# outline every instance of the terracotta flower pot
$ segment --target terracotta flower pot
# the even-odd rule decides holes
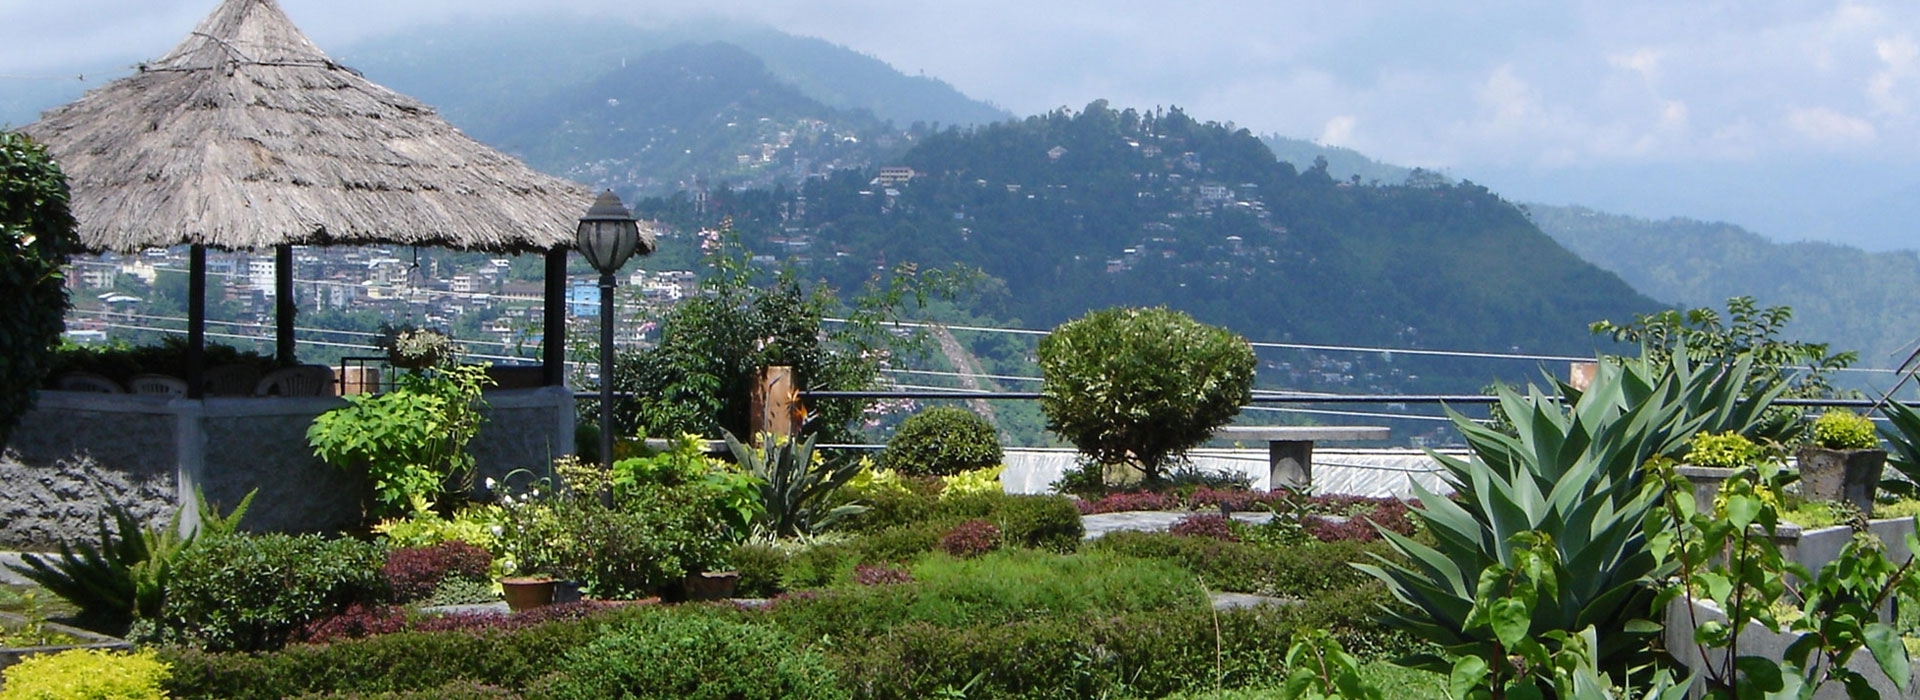
[[[511,577],[500,579],[503,595],[510,609],[516,612],[549,605],[553,602],[557,581],[546,577]]]

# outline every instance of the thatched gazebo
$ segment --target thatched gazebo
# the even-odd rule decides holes
[[[332,396],[267,399],[204,397],[207,249],[276,249],[277,354],[288,363],[294,356],[292,245],[393,244],[545,255],[544,387],[497,391],[488,399],[489,423],[470,447],[483,474],[544,465],[573,448],[573,395],[564,385],[566,250],[593,197],[579,184],[544,175],[459,133],[424,104],[384,88],[330,59],[299,31],[272,0],[224,0],[189,37],[166,56],[65,106],[48,111],[25,131],[48,146],[68,176],[81,240],[91,250],[127,252],[180,245],[191,246],[186,398],[46,392],[0,455],[0,547],[42,547],[89,534],[102,499],[125,504],[160,522],[177,509],[191,521],[199,495],[230,506],[255,488],[260,495],[248,517],[249,527],[295,531],[339,528],[357,522],[364,477],[329,467],[312,456],[303,436],[313,417],[341,402]]]
[[[272,0],[224,0],[186,39],[164,57],[71,103],[49,111],[23,130],[48,146],[69,178],[82,243],[94,251],[132,252],[153,247],[191,245],[188,382],[195,399],[202,388],[206,279],[205,250],[276,249],[277,355],[289,363],[293,354],[292,244],[394,244],[514,253],[546,253],[545,378],[551,386],[563,381],[565,253],[576,221],[593,200],[589,191],[576,183],[545,175],[460,133],[426,105],[369,81],[357,72],[334,62],[300,32]]]

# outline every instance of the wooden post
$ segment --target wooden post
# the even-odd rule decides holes
[[[751,398],[750,431],[754,434],[752,439],[757,445],[760,434],[771,433],[776,436],[791,437],[798,433],[799,419],[803,414],[796,389],[794,385],[792,368],[785,366],[770,366],[763,369],[755,380]]]
[[[1569,385],[1582,391],[1587,390],[1597,374],[1598,362],[1571,362],[1569,370]]]
[[[194,244],[190,247],[186,365],[189,398],[199,399],[204,397],[205,367],[205,341],[207,277],[206,248],[205,244]]]
[[[564,386],[566,378],[565,355],[566,327],[567,247],[556,247],[545,253],[543,313],[543,344],[542,361],[545,386]]]
[[[281,365],[288,366],[296,364],[295,329],[296,306],[293,285],[293,252],[291,244],[281,244],[275,246],[276,359]]]

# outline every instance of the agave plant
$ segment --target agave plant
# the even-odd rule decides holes
[[[23,565],[8,565],[11,569],[79,608],[79,618],[90,626],[114,632],[122,631],[135,619],[159,620],[173,566],[201,535],[216,536],[234,533],[256,493],[251,491],[229,515],[221,516],[198,491],[198,528],[183,534],[181,524],[184,508],[176,511],[165,527],[145,528],[127,506],[111,502],[98,523],[98,542],[62,543],[58,558],[30,554],[22,555]]]
[[[1603,362],[1587,391],[1562,386],[1557,397],[1537,389],[1498,388],[1498,399],[1513,432],[1503,432],[1449,412],[1473,454],[1468,461],[1435,453],[1456,496],[1450,499],[1414,486],[1420,505],[1412,510],[1434,537],[1433,547],[1387,530],[1381,533],[1408,563],[1399,565],[1384,559],[1359,568],[1383,581],[1405,606],[1387,612],[1388,623],[1434,641],[1456,656],[1477,656],[1497,666],[1507,658],[1494,632],[1471,615],[1481,598],[1494,593],[1481,585],[1482,573],[1493,567],[1515,567],[1515,545],[1537,535],[1555,549],[1554,558],[1564,564],[1551,591],[1525,612],[1529,637],[1542,638],[1554,631],[1572,635],[1592,626],[1599,642],[1593,651],[1601,668],[1622,677],[1644,651],[1655,627],[1649,619],[1654,583],[1669,568],[1649,546],[1648,515],[1660,502],[1662,484],[1642,467],[1649,459],[1683,453],[1691,436],[1701,430],[1755,430],[1779,389],[1764,385],[1757,395],[1742,396],[1752,376],[1751,358],[1698,364],[1679,351],[1667,357]],[[1424,667],[1444,672],[1452,665],[1436,656],[1410,660]]]
[[[735,460],[758,480],[762,506],[760,528],[776,536],[785,537],[811,534],[842,518],[864,512],[867,507],[853,504],[830,505],[829,496],[843,486],[860,471],[859,463],[850,461],[836,466],[814,464],[814,446],[818,436],[810,436],[803,442],[776,439],[772,434],[763,434],[761,447],[756,449],[743,444],[730,432],[722,431]]]
[[[1880,482],[1880,490],[1904,497],[1920,497],[1920,412],[1911,406],[1890,400],[1882,402],[1880,409],[1888,424],[1879,429],[1889,447],[1887,464],[1897,475],[1889,475]]]

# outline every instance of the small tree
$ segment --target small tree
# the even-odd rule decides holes
[[[32,407],[51,352],[64,329],[64,315],[68,305],[62,270],[77,245],[74,220],[68,209],[67,181],[44,147],[18,132],[0,132],[0,296],[8,302],[0,305],[0,445],[4,445],[21,416]]]
[[[947,476],[1002,464],[1003,452],[995,426],[972,411],[961,407],[941,406],[929,408],[906,419],[876,458],[876,466],[914,475]]]
[[[1250,398],[1256,359],[1247,340],[1225,329],[1198,323],[1186,314],[1161,307],[1148,309],[1120,308],[1097,311],[1061,325],[1039,342],[1038,355],[1044,383],[1040,401],[1050,429],[1078,447],[1083,454],[1102,464],[1125,464],[1137,468],[1150,480],[1159,478],[1168,465],[1207,440],[1213,430],[1229,421]]]

